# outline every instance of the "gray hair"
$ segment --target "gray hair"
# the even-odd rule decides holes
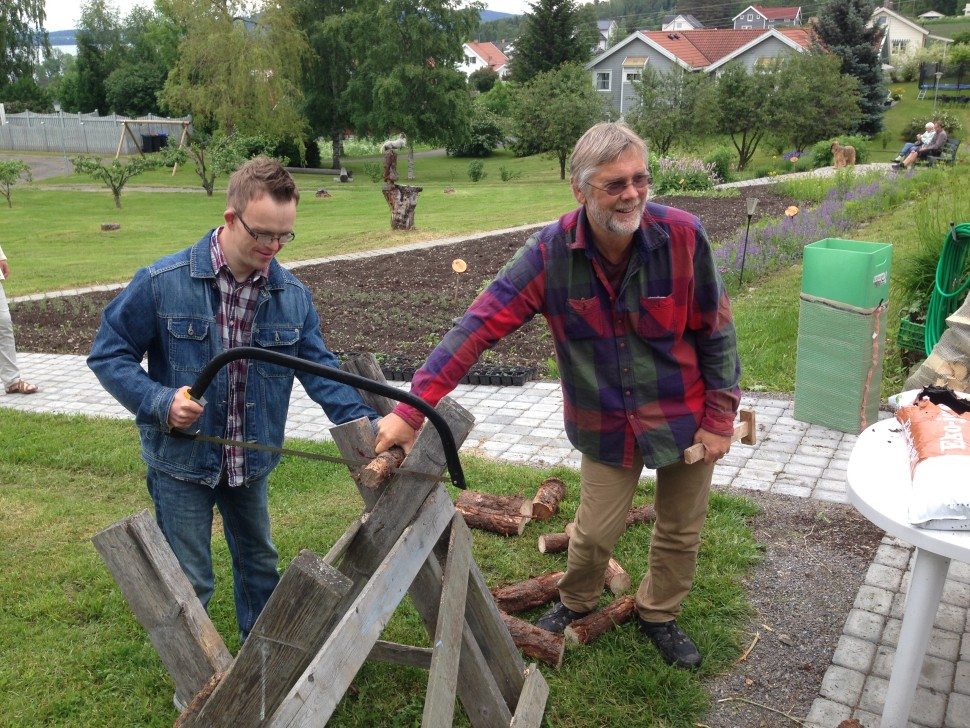
[[[570,168],[571,182],[580,187],[587,186],[590,178],[600,166],[612,162],[629,149],[636,149],[647,165],[647,151],[645,142],[625,122],[603,122],[592,126],[577,142],[570,158]]]

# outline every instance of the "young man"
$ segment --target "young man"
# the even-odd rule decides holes
[[[582,452],[580,501],[568,554],[567,571],[559,585],[561,601],[537,623],[555,633],[595,608],[602,592],[605,567],[620,536],[644,465],[657,469],[656,519],[647,573],[636,595],[639,625],[667,662],[687,669],[701,665],[701,654],[675,621],[692,584],[714,463],[729,450],[739,395],[740,367],[729,303],[715,266],[708,240],[697,218],[679,210],[646,202],[648,176],[645,143],[623,123],[596,124],[577,142],[571,158],[571,187],[580,207],[531,237],[440,343],[413,380],[412,392],[434,405],[449,392],[485,350],[540,312],[547,319],[555,344],[564,397],[566,432],[572,444]],[[397,443],[410,448],[422,418],[412,407],[400,405],[378,425],[377,452]],[[684,465],[681,452],[693,443],[705,445],[705,461]]]
[[[219,508],[232,558],[236,612],[241,633],[245,639],[278,581],[277,553],[271,539],[266,480],[280,458],[277,454],[169,437],[169,430],[196,427],[204,435],[281,446],[294,371],[260,361],[237,360],[220,370],[206,393],[206,405],[188,397],[188,390],[206,363],[219,353],[234,347],[255,346],[338,368],[339,362],[321,338],[320,322],[308,289],[274,259],[283,246],[292,240],[299,193],[291,176],[276,162],[261,156],[244,164],[230,178],[223,225],[206,233],[196,244],[138,271],[131,283],[106,308],[88,362],[105,389],[134,414],[141,433],[141,454],[147,465],[147,482],[159,525],[203,605],[207,605],[214,589],[210,544],[214,505]],[[310,397],[320,404],[335,424],[363,417],[378,418],[352,387],[319,377],[296,373]],[[147,373],[140,365],[147,353]]]

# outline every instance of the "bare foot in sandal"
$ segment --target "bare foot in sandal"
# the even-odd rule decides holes
[[[6,387],[6,394],[33,394],[38,392],[38,387],[22,379],[21,379]]]

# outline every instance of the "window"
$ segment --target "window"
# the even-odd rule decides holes
[[[754,17],[752,13],[748,13],[750,14],[747,14],[746,19],[748,21],[753,21],[754,19]]]
[[[891,42],[891,49],[892,53],[904,53],[907,49],[910,41],[907,39],[893,39]]]
[[[600,91],[611,91],[611,71],[597,71],[595,74],[595,88]]]
[[[778,65],[779,59],[776,57],[759,57],[755,63],[755,68],[770,69],[775,67]]]
[[[465,63],[468,65],[474,65],[476,60],[475,57],[467,56],[465,58]]]
[[[639,81],[641,76],[640,72],[636,71],[624,71],[624,79],[625,83],[633,83]]]

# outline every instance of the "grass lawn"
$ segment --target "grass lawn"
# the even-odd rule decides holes
[[[8,412],[0,420],[0,438],[5,444],[0,469],[0,589],[5,599],[0,615],[0,724],[21,728],[54,725],[88,728],[125,725],[170,726],[177,715],[171,703],[173,686],[144,632],[135,620],[89,540],[94,533],[124,517],[149,506],[134,426],[130,422]],[[703,677],[728,670],[738,655],[747,603],[741,583],[745,572],[759,557],[745,520],[755,512],[747,501],[714,493],[695,586],[686,603],[682,623],[697,639],[706,661],[698,676],[666,666],[629,624],[585,647],[569,650],[561,670],[543,669],[552,690],[546,712],[549,725],[583,728],[607,725],[693,727],[708,708]],[[286,458],[271,478],[271,504],[275,539],[285,565],[304,547],[323,554],[361,510],[360,498],[344,468],[315,461]],[[539,533],[560,531],[575,512],[579,474],[567,469],[545,472],[465,458],[466,475],[474,488],[493,492],[533,494],[541,479],[552,472],[566,481],[569,494],[559,515],[550,522],[530,524],[522,538],[509,539],[475,531],[474,553],[488,583],[493,586],[564,568],[566,555],[541,555],[534,544]],[[420,721],[427,674],[420,670],[367,664],[355,682],[356,692],[342,703],[331,726],[417,725]],[[232,650],[239,649],[232,604],[230,566],[220,527],[213,540],[218,587],[209,612]],[[645,569],[650,529],[643,528],[622,537],[616,554],[637,585]],[[412,607],[405,602],[385,630],[385,639],[427,646],[428,640]],[[331,446],[299,441],[296,446],[337,454]],[[645,482],[636,502],[652,499],[651,483]],[[65,442],[83,443],[83,447],[63,448]],[[468,725],[463,715],[455,725]]]

